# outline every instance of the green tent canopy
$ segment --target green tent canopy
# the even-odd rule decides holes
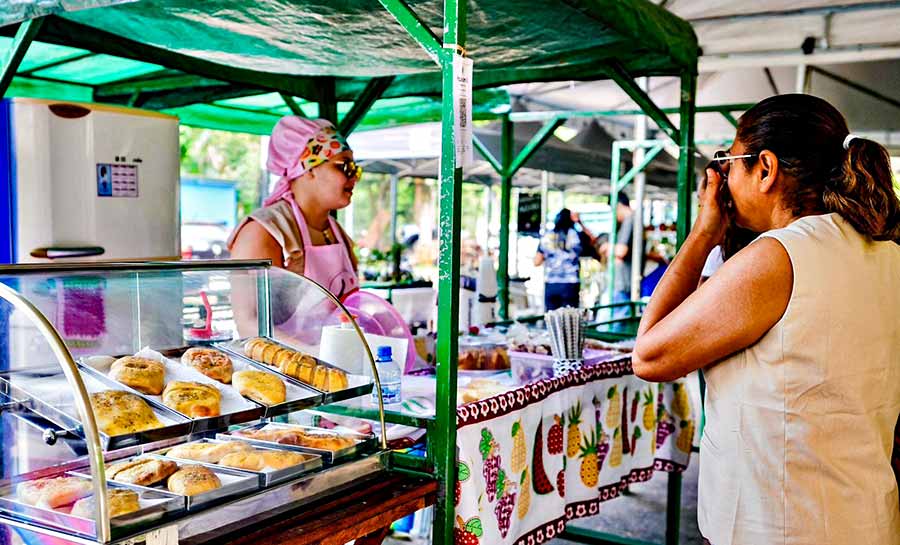
[[[19,1],[0,15],[0,35],[13,36],[20,21],[46,16],[32,46],[37,49],[20,68],[14,93],[44,85],[71,99],[135,105],[160,110],[270,92],[280,92],[311,101],[356,101],[373,78],[383,78],[382,98],[441,95],[440,71],[428,55],[376,0],[154,0],[131,2],[100,0]],[[631,77],[646,75],[675,75],[694,70],[699,47],[690,25],[646,0],[472,0],[468,1],[468,55],[475,61],[474,86],[480,89],[521,82],[604,79],[621,69]],[[430,29],[441,30],[442,1],[420,0],[408,3]]]

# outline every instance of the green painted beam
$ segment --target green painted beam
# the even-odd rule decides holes
[[[91,52],[87,52],[46,63],[46,64],[39,65],[17,73],[16,77],[26,76],[34,73],[40,71],[52,68],[73,62],[79,61],[96,55],[96,53]]]
[[[499,318],[505,320],[509,318],[509,259],[510,237],[511,202],[513,172],[512,165],[514,150],[514,125],[506,114],[501,121],[501,177],[499,253],[497,276],[498,286]]]
[[[566,119],[563,117],[556,117],[548,122],[538,131],[513,160],[506,172],[508,176],[512,177],[533,155],[550,137],[556,129],[564,123]]]
[[[679,166],[677,186],[677,193],[678,211],[676,229],[676,244],[679,249],[686,239],[692,224],[691,207],[695,174],[694,169],[694,158],[695,147],[694,143],[695,99],[697,78],[696,74],[686,73],[681,76],[681,98],[679,154]]]
[[[635,176],[644,170],[663,149],[664,145],[656,145],[649,150],[646,154],[643,161],[639,164],[631,168],[618,182],[616,187],[616,191],[620,191],[632,181]]]
[[[656,105],[646,92],[637,85],[634,80],[620,64],[616,63],[610,63],[611,75],[613,79],[644,112],[654,120],[664,132],[676,142],[680,142],[680,134],[678,129],[662,110]]]
[[[346,137],[350,135],[373,105],[382,95],[393,82],[395,78],[394,76],[372,78],[366,87],[340,122],[339,127],[340,132]]]
[[[721,115],[731,124],[736,128],[738,127],[738,120],[733,116],[731,112],[725,111],[720,111]]]
[[[20,24],[17,30],[10,48],[0,64],[0,99],[4,96],[12,81],[29,47],[42,26],[45,20],[42,18],[28,20]]]
[[[576,118],[611,117],[624,116],[647,115],[643,110],[635,109],[613,109],[615,110],[550,111],[514,112],[509,114],[511,119],[515,122],[538,121],[547,121],[557,117]],[[742,112],[751,108],[754,104],[750,103],[735,103],[718,105],[700,106],[696,107],[696,113]],[[660,108],[662,112],[668,114],[676,114],[680,113],[680,108]]]
[[[473,133],[473,143],[474,147],[479,153],[492,167],[498,174],[502,175],[504,168],[497,159],[490,151],[479,137]]]
[[[435,62],[439,62],[443,53],[443,49],[441,43],[436,35],[432,31],[414,12],[404,0],[379,0],[382,5],[398,22],[407,32],[429,55]]]
[[[218,87],[230,85],[228,82],[187,74],[172,75],[169,71],[165,71],[166,75],[159,77],[147,77],[131,78],[97,86],[95,90],[95,97],[99,100],[122,95],[129,95],[136,91],[143,93],[148,92],[177,91],[186,91],[201,87]],[[265,92],[259,89],[259,93]]]
[[[291,111],[293,115],[305,118],[310,117],[305,114],[302,108],[293,97],[285,93],[279,93],[282,99],[285,104]]]
[[[455,514],[453,492],[457,476],[456,461],[457,424],[456,420],[458,343],[459,319],[461,202],[462,198],[462,169],[456,160],[456,143],[454,87],[453,66],[453,50],[441,50],[436,56],[440,61],[442,77],[442,129],[439,192],[439,250],[438,307],[436,361],[436,392],[435,429],[428,439],[433,448],[435,475],[439,484],[434,514],[432,543],[436,545],[452,545]],[[467,0],[444,0],[443,43],[465,48]],[[384,3],[392,4],[391,0],[380,0]],[[415,32],[423,33],[421,28]]]
[[[132,106],[146,109],[161,110],[183,107],[195,104],[206,104],[221,100],[257,95],[266,92],[261,90],[240,85],[222,84],[221,86],[211,87],[199,87],[192,89],[181,89],[172,91],[156,93],[148,93],[135,89],[131,95],[123,95],[101,99],[94,95],[95,101],[99,102],[128,103]]]
[[[667,492],[666,515],[665,545],[678,545],[680,538],[681,503],[683,476],[681,472],[667,473]]]

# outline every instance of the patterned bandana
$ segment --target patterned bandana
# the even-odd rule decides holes
[[[300,162],[306,172],[317,166],[326,162],[335,155],[350,149],[344,137],[332,126],[325,126],[317,132],[315,136],[308,141],[305,148],[300,156]]]

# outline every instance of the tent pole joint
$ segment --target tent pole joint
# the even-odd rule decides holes
[[[426,52],[436,63],[440,64],[443,53],[443,48],[440,41],[431,29],[427,26],[404,0],[379,0],[382,5],[398,22],[406,31]]]

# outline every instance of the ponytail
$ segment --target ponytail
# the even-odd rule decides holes
[[[890,157],[886,149],[876,142],[864,138],[848,136],[845,142],[846,147],[845,156],[840,168],[826,185],[822,194],[822,201],[826,211],[838,213],[859,232],[879,241],[893,241],[900,244],[900,201],[891,172]]]

